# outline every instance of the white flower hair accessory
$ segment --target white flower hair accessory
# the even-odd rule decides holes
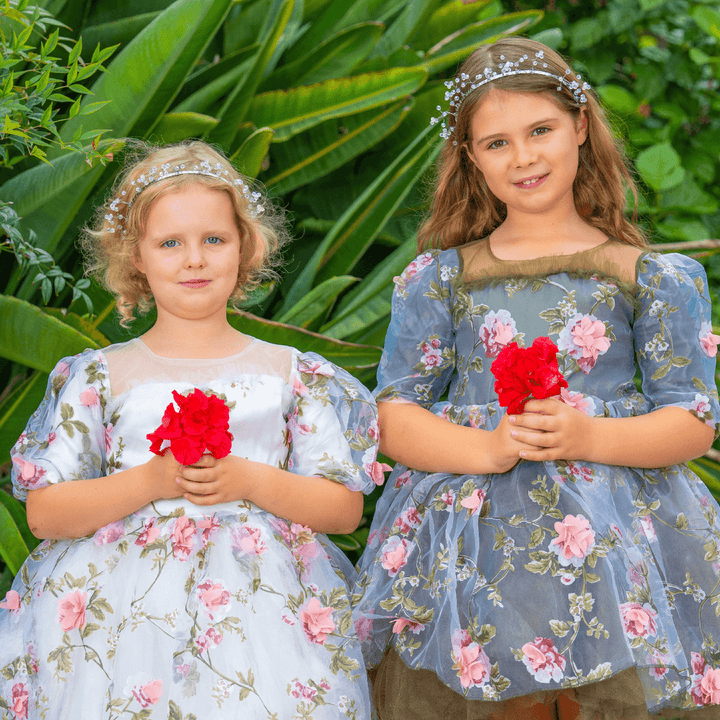
[[[248,202],[249,215],[254,218],[264,213],[264,206],[258,202],[261,197],[261,193],[251,191],[245,182],[239,178],[232,179],[229,171],[220,163],[216,163],[213,167],[207,159],[191,167],[184,164],[172,165],[168,163],[164,164],[159,167],[153,166],[147,174],[143,174],[130,182],[133,187],[129,192],[129,200],[127,190],[123,190],[109,205],[109,212],[103,217],[107,222],[106,231],[111,233],[120,232],[125,236],[126,232],[124,221],[126,216],[119,211],[122,204],[126,206],[125,214],[131,208],[137,197],[141,192],[151,185],[167,178],[185,175],[198,175],[210,177],[220,180],[232,187],[239,189]]]
[[[482,86],[498,79],[518,75],[538,75],[553,78],[558,82],[557,91],[562,92],[564,87],[571,92],[576,102],[582,104],[588,102],[584,92],[592,88],[587,82],[581,82],[582,78],[579,74],[572,78],[572,72],[568,67],[563,77],[548,70],[548,65],[543,61],[545,52],[541,50],[536,53],[531,66],[521,66],[530,57],[526,54],[514,62],[505,59],[504,55],[500,56],[501,63],[499,69],[486,67],[482,74],[477,74],[473,80],[467,73],[462,73],[453,79],[445,82],[446,87],[445,100],[449,101],[451,109],[443,111],[441,106],[436,106],[441,115],[431,118],[430,124],[434,125],[439,123],[442,129],[439,136],[449,141],[454,131],[454,127],[460,107],[465,98],[472,92]],[[447,117],[453,117],[453,125],[448,124]],[[453,144],[458,144],[454,139]]]

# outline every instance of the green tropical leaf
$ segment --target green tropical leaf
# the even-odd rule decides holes
[[[321,281],[332,275],[348,274],[362,256],[374,238],[410,191],[417,180],[437,156],[441,146],[432,126],[427,126],[423,132],[403,151],[348,209],[320,244],[312,257],[294,283],[286,298],[283,311],[287,310],[309,292],[316,279]]]
[[[382,35],[384,26],[377,22],[369,22],[343,30],[323,42],[306,55],[277,69],[262,82],[261,91],[267,91],[312,84],[347,75],[368,56]]]
[[[84,27],[80,37],[85,47],[89,49],[95,48],[98,44],[103,47],[116,44],[127,45],[141,31],[160,14],[160,11],[154,11],[117,19],[108,22]]]
[[[332,119],[294,137],[292,142],[275,144],[271,149],[272,161],[270,171],[274,174],[265,180],[266,186],[273,188],[274,194],[282,195],[329,173],[376,144],[396,128],[414,105],[411,98],[388,106],[340,119]]]
[[[322,316],[332,305],[340,293],[350,285],[358,281],[356,277],[344,276],[330,278],[313,289],[291,308],[275,319],[279,322],[291,324],[300,327],[306,328],[314,321]]]
[[[406,241],[377,266],[351,292],[344,296],[341,303],[333,314],[332,319],[321,328],[320,332],[330,337],[342,339],[370,328],[390,315],[392,294],[394,287],[394,278],[399,275],[417,254],[417,239],[413,237]]]
[[[245,312],[228,314],[228,319],[234,328],[251,336],[268,342],[295,347],[304,352],[317,352],[330,361],[356,374],[361,371],[370,371],[370,378],[382,354],[381,348],[373,346],[352,344],[334,339],[290,325],[264,319]]]
[[[384,34],[371,54],[369,58],[387,58],[406,44],[410,36],[428,19],[439,4],[438,0],[414,0],[408,2],[403,9]]]
[[[30,550],[24,539],[21,531],[12,514],[7,506],[18,502],[7,493],[0,490],[0,556],[14,575],[18,572]]]
[[[94,170],[87,162],[82,153],[70,152],[46,163],[42,163],[15,175],[0,187],[0,197],[7,202],[12,202],[15,210],[20,217],[25,217],[42,207],[52,198],[66,190],[76,181]],[[108,151],[117,152],[125,145],[123,140],[108,140],[98,143],[98,149],[104,152]]]
[[[48,378],[48,374],[37,370],[20,383],[8,394],[4,398],[0,406],[0,457],[7,458],[11,449],[24,429],[30,416],[39,405],[44,396]]]
[[[298,87],[285,91],[272,91],[254,96],[248,113],[256,124],[272,127],[276,130],[275,142],[281,142],[300,132],[332,118],[342,117],[383,105],[409,95],[423,85],[428,75],[422,68],[400,68],[374,73],[368,73],[348,78],[332,79],[316,85]]]
[[[152,134],[158,137],[158,142],[165,144],[180,142],[186,139],[200,136],[207,132],[217,125],[219,121],[207,115],[193,112],[174,112],[163,115]]]
[[[469,54],[482,45],[491,43],[502,37],[520,32],[525,31],[540,21],[544,14],[542,10],[530,10],[515,13],[511,13],[476,23],[442,40],[429,50],[424,61],[418,65],[427,69],[429,73],[433,74],[454,66],[466,59]]]
[[[106,347],[111,343],[97,328],[93,321],[91,321],[73,312],[68,312],[64,309],[47,307],[43,309],[44,313],[57,319],[75,329],[95,342],[100,347]]]
[[[445,38],[459,31],[478,21],[479,13],[493,0],[482,0],[472,3],[466,3],[461,0],[451,0],[435,10],[426,22],[421,24],[412,35],[410,39],[412,46],[424,50],[428,49]]]
[[[237,152],[231,157],[231,161],[235,164],[239,171],[247,177],[252,178],[256,178],[268,153],[268,150],[273,139],[274,133],[274,129],[265,127],[257,130],[248,137],[242,144]]]
[[[252,98],[261,81],[263,74],[288,23],[294,7],[294,0],[273,0],[273,4],[268,10],[268,16],[276,19],[261,42],[261,48],[255,56],[252,65],[225,100],[218,114],[220,121],[219,125],[207,135],[209,141],[220,144],[234,152],[238,148],[232,147],[237,131],[238,125],[246,119]],[[257,117],[250,115],[257,128],[271,125],[260,121]]]
[[[153,129],[223,21],[232,0],[177,0],[136,36],[130,44],[111,61],[107,73],[100,76],[92,88],[94,95],[84,98],[83,105],[93,101],[112,101],[90,116],[79,115],[65,123],[60,131],[62,140],[69,142],[80,129],[103,128],[117,137],[133,135],[143,137]],[[63,234],[102,174],[103,168],[94,168],[25,218],[25,224],[36,231],[41,247],[53,253]],[[54,150],[47,155],[54,158]]]
[[[100,347],[94,340],[67,324],[45,313],[36,306],[17,298],[0,295],[0,316],[4,319],[0,325],[0,356],[38,370],[49,373],[62,357],[78,354],[88,348]],[[38,343],[38,338],[42,338],[42,342]]]

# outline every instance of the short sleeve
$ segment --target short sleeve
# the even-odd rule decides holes
[[[378,385],[375,393],[377,401],[391,401],[410,402],[429,408],[438,400],[449,383],[455,367],[455,329],[451,308],[451,283],[459,269],[457,251],[451,250],[446,252],[429,251],[414,259],[397,279],[393,295],[391,319],[378,372]]]
[[[710,317],[711,306],[705,269],[696,261],[676,253],[665,255],[651,253],[640,259],[638,278],[638,296],[639,306],[633,328],[636,356],[642,375],[643,391],[653,402],[654,408],[673,406],[685,408],[714,429],[717,437],[720,420],[720,409],[715,381],[715,372],[718,336],[713,333]]]
[[[368,493],[384,481],[383,467],[377,460],[379,434],[376,405],[371,393],[346,371],[314,353],[298,353],[296,365],[292,373],[292,398],[288,421],[290,452],[288,469],[295,474],[323,477],[346,485],[350,490]]]
[[[103,415],[107,400],[107,368],[102,353],[96,350],[89,350],[77,356],[65,358],[58,363],[50,375],[45,397],[28,422],[26,428],[11,451],[13,492],[18,499],[26,501],[28,491],[71,480],[101,477],[105,472],[105,428],[103,424]]]

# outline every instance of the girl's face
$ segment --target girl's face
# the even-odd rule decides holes
[[[509,92],[493,88],[480,102],[471,121],[471,139],[468,143],[469,157],[482,173],[491,192],[507,206],[508,213],[540,214],[549,210],[557,210],[567,203],[568,209],[574,208],[572,186],[577,173],[579,148],[587,139],[587,123],[583,108],[578,124],[572,116],[543,94]]]
[[[204,319],[214,316],[225,316],[227,302],[234,290],[237,281],[240,261],[241,241],[232,203],[227,194],[221,191],[209,189],[199,183],[189,185],[161,196],[150,206],[143,235],[133,262],[137,269],[146,276],[156,303],[159,317],[164,313],[188,319]]]

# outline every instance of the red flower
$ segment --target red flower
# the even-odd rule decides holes
[[[146,437],[151,441],[151,452],[163,456],[169,448],[177,461],[184,465],[192,465],[198,461],[206,449],[217,459],[227,456],[230,452],[233,437],[229,430],[229,409],[225,402],[214,395],[207,395],[197,388],[187,397],[173,391],[173,397],[179,409],[171,403],[167,406],[160,426]]]
[[[568,388],[567,382],[559,371],[557,360],[558,347],[547,337],[538,337],[530,348],[520,348],[514,341],[505,346],[492,364],[491,371],[496,378],[495,389],[498,395],[500,405],[507,408],[508,414],[519,414],[523,412],[526,403],[531,397],[542,399],[559,395],[562,388]]]

